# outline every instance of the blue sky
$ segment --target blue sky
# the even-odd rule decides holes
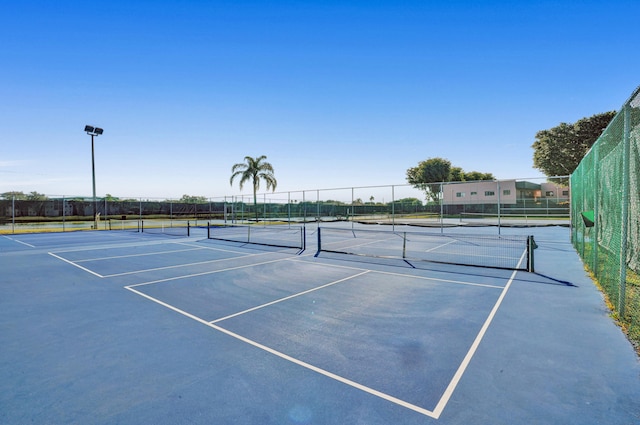
[[[98,197],[107,193],[122,197],[179,197],[185,194],[211,197],[240,193],[228,184],[232,165],[247,156],[266,155],[275,168],[279,191],[375,185],[404,184],[406,169],[429,157],[442,157],[468,171],[490,172],[501,179],[542,176],[532,165],[532,145],[537,131],[606,111],[618,109],[640,82],[639,27],[640,1],[427,1],[149,1],[25,1],[3,2],[0,10],[0,193],[13,190],[58,195],[91,195],[91,139],[82,131],[86,123],[104,128],[104,134],[96,139],[96,183]]]

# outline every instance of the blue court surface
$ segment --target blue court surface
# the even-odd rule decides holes
[[[501,229],[502,236],[526,233],[536,237],[535,272],[434,263],[409,255],[375,256],[344,254],[347,245],[405,250],[409,240],[364,238],[323,241],[341,248],[317,252],[315,226],[307,229],[306,249],[274,247],[208,239],[206,229],[193,228],[190,237],[110,231],[0,236],[0,424],[573,424],[640,424],[640,365],[633,348],[613,322],[604,303],[569,242],[569,229],[561,227]],[[526,260],[526,252],[503,252],[496,245],[493,256],[513,257],[514,265]],[[456,239],[416,250],[452,249],[462,238]],[[475,228],[478,236],[498,233],[495,228]],[[469,233],[470,229],[445,229],[445,234]],[[409,231],[440,233],[438,228]],[[476,244],[465,238],[460,247]]]

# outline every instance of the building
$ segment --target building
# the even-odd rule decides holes
[[[443,205],[474,205],[487,204],[514,205],[524,202],[552,201],[558,204],[568,202],[570,198],[569,187],[550,182],[538,183],[525,181],[507,180],[495,181],[451,182],[443,185]]]

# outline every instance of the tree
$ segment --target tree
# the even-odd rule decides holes
[[[465,181],[494,180],[494,176],[490,173],[483,173],[475,171],[465,172],[461,167],[453,167],[450,161],[442,158],[431,158],[421,162],[415,167],[407,169],[407,181],[415,187],[421,190],[425,191],[428,200],[435,202],[439,201],[440,191],[440,183],[454,181]]]
[[[277,184],[272,165],[268,162],[264,161],[267,157],[263,155],[256,158],[245,156],[245,163],[237,163],[232,166],[232,174],[230,178],[230,184],[232,185],[235,178],[240,176],[239,186],[241,191],[246,182],[251,181],[253,188],[253,194],[254,206],[256,217],[256,223],[258,220],[257,197],[257,192],[260,186],[260,180],[262,179],[266,182],[267,190],[275,191]]]
[[[38,201],[47,200],[48,198],[46,195],[39,193],[35,191],[33,191],[26,195],[26,200],[34,201]]]
[[[462,168],[458,167],[451,167],[450,173],[447,181],[464,181],[465,179],[465,175],[466,175]]]
[[[21,191],[9,191],[11,192],[7,192],[0,194],[0,196],[6,199],[24,200],[26,199],[26,195]]]
[[[1,193],[0,196],[6,199],[25,200],[36,201],[48,200],[49,199],[46,195],[33,191],[27,194],[20,191],[11,191],[9,192]]]
[[[476,171],[472,171],[470,172],[465,172],[464,175],[464,181],[474,181],[491,180],[495,180],[495,178],[492,173],[484,173]]]
[[[425,192],[428,198],[435,202],[438,201],[440,190],[440,182],[448,181],[451,173],[451,162],[445,159],[436,157],[421,161],[418,166],[407,169],[407,181],[415,187]]]
[[[567,176],[574,171],[582,159],[616,114],[615,110],[580,119],[574,123],[561,123],[557,126],[547,130],[541,130],[536,135],[536,140],[532,146],[534,150],[533,159],[534,167],[540,170],[549,177],[554,176]],[[568,181],[564,178],[563,184]]]
[[[193,196],[186,194],[184,194],[180,200],[177,202],[185,203],[189,203],[193,204],[198,203],[202,204],[203,203],[207,203],[207,198],[204,196]]]

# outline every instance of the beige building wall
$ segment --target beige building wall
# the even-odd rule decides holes
[[[498,200],[502,204],[516,204],[517,196],[515,180],[505,180],[501,181],[489,181],[471,182],[451,183],[443,186],[443,205],[457,205],[464,204],[468,205],[479,204],[497,204]]]
[[[560,185],[553,183],[549,182],[541,183],[541,198],[549,198],[561,200],[569,200],[570,198],[569,187]]]

